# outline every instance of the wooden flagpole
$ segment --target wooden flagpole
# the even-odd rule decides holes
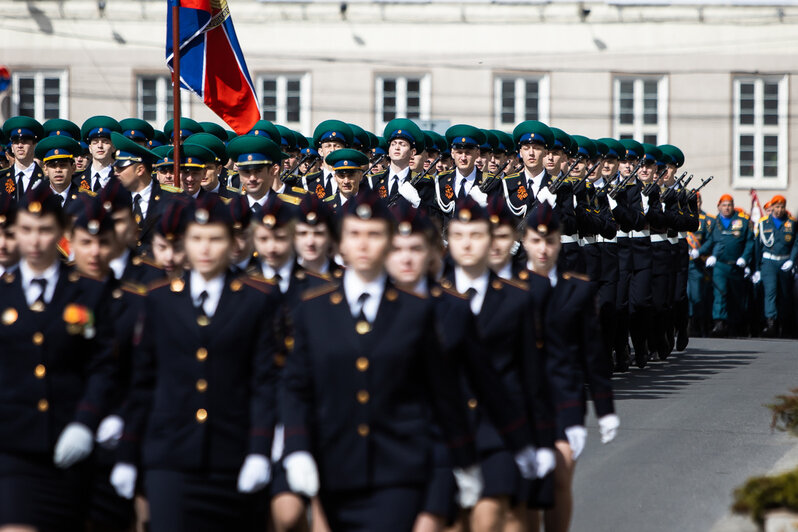
[[[180,187],[180,180],[181,138],[180,134],[181,130],[180,124],[181,116],[181,103],[180,92],[181,88],[180,73],[180,31],[179,14],[180,0],[173,0],[172,5],[172,28],[173,38],[172,42],[173,50],[173,143],[174,149],[173,154],[174,164],[173,168],[174,174],[174,183],[176,187]]]

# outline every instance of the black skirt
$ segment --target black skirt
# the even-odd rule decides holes
[[[56,531],[67,532],[83,530],[88,508],[88,498],[90,479],[90,465],[85,461],[65,470],[57,468],[53,463],[53,457],[49,454],[0,453],[0,526],[8,524],[28,525],[34,527],[40,532]]]

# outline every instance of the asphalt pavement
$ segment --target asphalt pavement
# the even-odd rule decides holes
[[[591,413],[587,446],[576,467],[573,532],[670,532],[679,531],[746,532],[754,529],[746,519],[730,517],[731,492],[749,477],[780,469],[798,466],[798,438],[770,430],[770,411],[764,407],[777,395],[798,387],[798,342],[782,340],[721,339],[692,339],[686,352],[676,354],[664,362],[655,362],[641,370],[636,368],[614,379],[616,407],[621,423],[617,439],[606,446],[601,444],[595,419]]]

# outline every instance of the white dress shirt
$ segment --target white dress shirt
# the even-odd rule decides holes
[[[410,173],[410,166],[401,171],[397,173],[393,173],[393,171],[389,177],[388,186],[389,193],[393,188],[395,182],[397,187],[409,177]]]
[[[267,279],[273,279],[278,274],[280,275],[279,286],[281,293],[285,293],[288,289],[290,284],[294,261],[293,254],[285,263],[275,270],[264,261],[261,261],[261,265],[264,277]]]
[[[148,207],[152,193],[152,183],[149,183],[146,188],[139,192],[132,193],[133,198],[138,193],[141,197],[139,204],[141,209],[142,215],[142,219],[146,218],[148,213]],[[133,204],[134,206],[135,202],[134,200]]]
[[[255,204],[259,204],[262,207],[266,202],[271,192],[270,188],[260,199],[256,200],[249,194],[246,196],[249,204],[250,210]]]
[[[22,286],[28,306],[31,306],[39,297],[41,293],[41,288],[38,284],[32,283],[33,279],[44,279],[48,282],[44,292],[44,302],[49,304],[52,299],[59,277],[60,262],[57,260],[43,272],[38,274],[31,269],[24,259],[19,264],[19,268]]]
[[[470,279],[460,267],[455,267],[454,273],[455,275],[455,286],[458,292],[465,294],[470,288],[474,288],[476,293],[470,300],[471,311],[475,315],[479,315],[487,292],[489,280],[489,271],[485,271],[481,276],[475,279]]]
[[[23,181],[24,189],[26,192],[29,188],[35,166],[35,162],[34,162],[26,168],[21,168],[15,164],[14,169],[14,178],[15,182],[18,182],[20,171],[23,175]]]
[[[556,287],[558,280],[558,273],[557,268],[555,265],[549,272],[547,276],[552,287]],[[529,270],[534,272],[532,263],[528,261],[527,266]]]
[[[98,174],[101,187],[105,188],[112,177],[113,169],[111,165],[102,168],[98,168],[92,165],[91,170],[91,185],[93,190],[96,178]]]
[[[456,169],[455,175],[455,179],[457,187],[455,192],[457,197],[459,198],[461,193],[460,191],[463,186],[466,186],[465,193],[467,196],[470,192],[476,181],[477,170],[475,166],[467,177],[461,174],[459,169]]]
[[[329,273],[329,260],[325,260],[322,264],[320,268],[317,273],[323,275]],[[306,268],[305,263],[305,262],[302,257],[298,257],[297,260],[298,264]]]
[[[192,269],[190,280],[192,301],[195,306],[199,306],[201,302],[200,294],[205,291],[208,295],[203,306],[203,309],[206,316],[211,317],[214,315],[220,300],[224,284],[224,274],[220,274],[212,279],[206,281],[203,276]]]
[[[127,266],[130,253],[130,250],[126,248],[120,256],[111,260],[109,265],[114,276],[117,280],[121,279],[125,270]]]
[[[331,188],[331,195],[334,195],[338,191],[338,187],[337,182],[334,176],[333,172],[325,169],[323,171],[323,177],[322,186],[326,186],[327,180],[329,175],[329,177]]]
[[[498,277],[502,278],[507,280],[512,279],[512,261],[508,259],[508,262],[496,273]]]
[[[531,177],[532,181],[532,189],[533,197],[537,197],[543,182],[543,180],[545,173],[545,169],[538,174],[538,175]],[[530,175],[526,169],[524,170],[525,182],[524,184],[526,187],[530,179]]]
[[[361,311],[359,299],[362,294],[366,293],[370,296],[364,302],[362,310],[365,317],[371,324],[375,321],[384,290],[387,278],[387,274],[383,273],[374,280],[367,283],[362,280],[351,270],[348,270],[344,273],[343,286],[347,301],[353,317],[357,317]]]
[[[52,188],[52,186],[50,187],[53,194],[58,195],[62,197],[62,200],[61,205],[64,206],[67,200],[72,185],[68,184],[64,191],[60,192],[59,192]]]

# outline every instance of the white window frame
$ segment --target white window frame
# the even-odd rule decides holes
[[[526,75],[496,74],[494,78],[494,124],[496,129],[512,129],[518,124],[526,120],[526,83],[530,81],[537,81],[539,94],[538,103],[538,120],[547,123],[550,117],[550,76],[546,74]],[[509,80],[515,80],[514,95],[515,100],[514,107],[514,122],[502,122],[502,83]]]
[[[613,132],[614,138],[620,138],[624,135],[630,135],[639,142],[643,142],[645,135],[657,135],[657,144],[664,144],[668,142],[668,115],[669,87],[667,75],[615,75],[613,79],[613,100],[614,104],[613,119]],[[657,124],[644,124],[644,85],[645,81],[657,81]],[[633,124],[620,124],[621,108],[620,83],[626,81],[633,81]]]
[[[306,136],[312,134],[311,119],[311,76],[309,72],[294,72],[278,73],[272,72],[270,73],[261,73],[256,76],[256,90],[259,102],[262,106],[263,95],[262,82],[266,80],[276,80],[276,87],[277,109],[275,122],[300,132]],[[300,121],[287,121],[287,84],[289,80],[298,80],[300,84]]]
[[[136,75],[136,116],[143,120],[143,103],[141,98],[143,93],[142,84],[144,78],[150,79],[156,77],[156,119],[148,122],[155,128],[159,129],[169,120],[175,118],[168,111],[168,98],[172,93],[173,88],[170,74],[139,72]],[[181,107],[181,116],[189,116],[190,110],[191,93],[185,89],[181,89],[180,93]]]
[[[788,134],[788,105],[789,91],[787,75],[740,75],[733,78],[733,139],[732,186],[737,189],[757,188],[774,189],[782,189],[788,186],[789,143]],[[778,125],[764,125],[764,82],[778,82]],[[754,177],[744,177],[740,175],[740,135],[754,135]],[[764,177],[764,135],[778,135],[778,175],[774,177]],[[750,83],[754,82],[754,124],[740,124],[740,113],[741,83]]]
[[[59,78],[59,118],[67,119],[69,115],[69,99],[68,74],[67,70],[57,69],[40,70],[18,71],[12,72],[12,87],[11,110],[12,116],[19,115],[20,94],[19,93],[19,83],[20,79],[34,79],[34,119],[43,123],[46,119],[44,113],[44,78]]]
[[[375,131],[382,132],[387,122],[383,120],[384,103],[383,84],[384,80],[396,80],[396,98],[397,102],[396,117],[403,118],[407,116],[407,80],[419,80],[420,101],[419,106],[419,117],[414,120],[421,121],[430,120],[431,108],[431,74],[380,74],[375,77],[375,110],[374,114],[375,126]]]

